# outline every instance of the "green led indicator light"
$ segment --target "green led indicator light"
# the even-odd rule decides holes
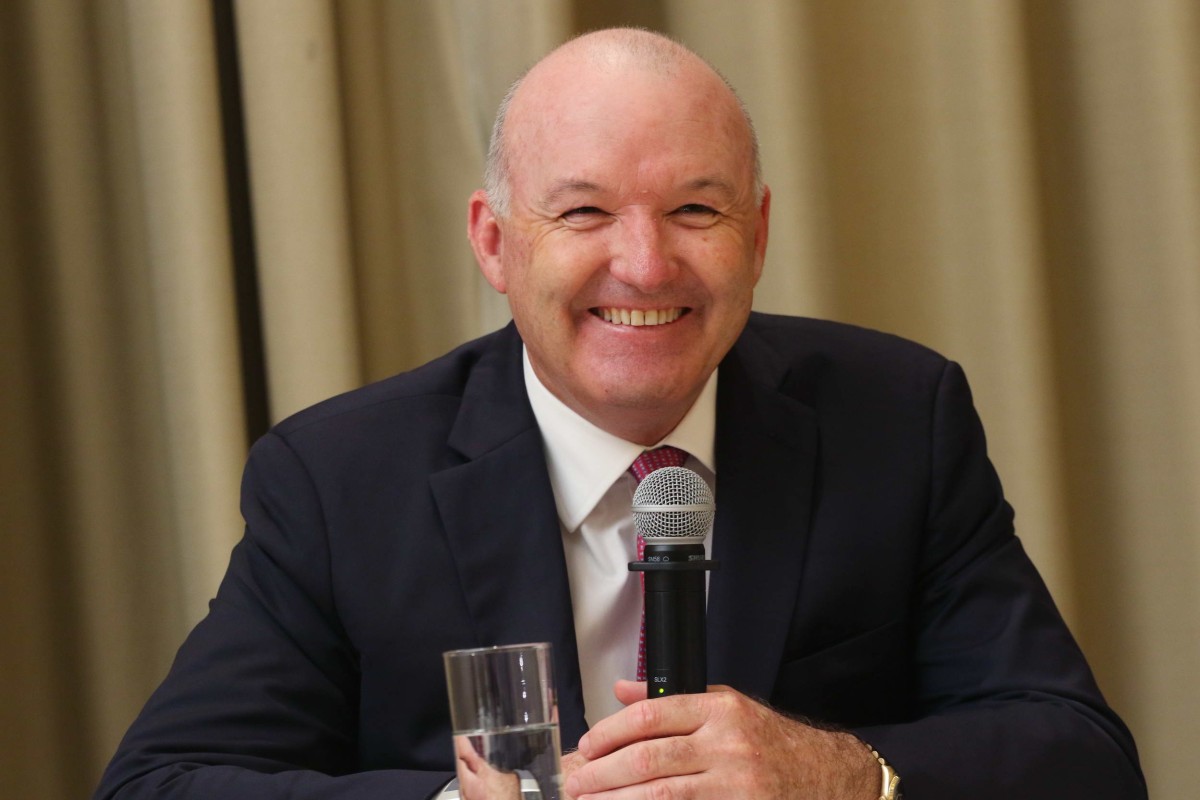
[[[664,693],[665,692],[665,688],[661,687],[659,687],[658,692],[660,695]]]

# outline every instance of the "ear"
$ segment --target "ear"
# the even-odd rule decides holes
[[[467,234],[478,264],[485,278],[491,286],[501,293],[506,293],[506,283],[502,266],[502,231],[497,216],[493,213],[484,190],[478,189],[469,198]]]
[[[769,186],[764,185],[762,201],[757,216],[755,234],[755,282],[760,277],[764,263],[768,237],[771,194]]]

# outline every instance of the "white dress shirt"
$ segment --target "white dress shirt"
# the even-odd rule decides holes
[[[642,609],[639,574],[628,571],[628,563],[636,559],[636,535],[630,510],[636,480],[628,468],[646,447],[620,439],[593,425],[560,401],[541,383],[524,353],[525,386],[541,433],[553,492],[563,536],[579,656],[587,722],[591,725],[621,708],[611,689],[617,678],[634,679]],[[686,466],[700,474],[715,492],[714,442],[717,374],[713,372],[695,403],[674,430],[655,446],[672,445],[690,453]],[[711,532],[704,545],[710,553]]]

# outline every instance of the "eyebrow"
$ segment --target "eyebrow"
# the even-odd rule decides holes
[[[565,195],[577,193],[597,193],[603,191],[603,187],[596,183],[581,179],[565,179],[553,185],[541,201],[541,205],[547,209],[554,208]],[[685,184],[683,189],[690,192],[694,191],[713,190],[722,196],[723,201],[731,202],[737,198],[737,190],[727,181],[717,177],[706,176],[693,179]]]
[[[576,193],[592,193],[601,191],[602,187],[596,183],[578,179],[569,179],[557,182],[542,199],[541,203],[544,208],[553,208],[564,195]]]
[[[713,177],[702,177],[693,180],[684,185],[687,191],[700,191],[710,189],[714,190],[720,194],[724,200],[731,202],[737,197],[737,193],[734,187],[729,183],[721,178]]]

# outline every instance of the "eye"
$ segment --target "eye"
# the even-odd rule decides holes
[[[600,215],[604,213],[601,209],[593,206],[585,206],[571,209],[563,213],[561,217],[567,220],[582,220],[589,216]]]
[[[719,212],[707,205],[696,203],[689,203],[681,206],[674,210],[671,214],[678,224],[693,228],[708,228],[715,224],[720,216]]]

